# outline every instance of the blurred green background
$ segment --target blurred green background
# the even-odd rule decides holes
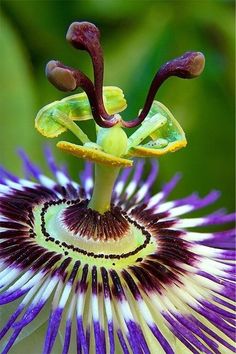
[[[199,191],[201,195],[214,188],[222,190],[223,196],[218,205],[223,205],[232,211],[234,202],[234,37],[234,1],[201,0],[197,1],[130,1],[126,0],[48,1],[9,1],[1,0],[1,66],[0,162],[12,171],[22,175],[22,169],[16,151],[21,146],[46,170],[41,148],[46,142],[52,145],[58,159],[62,163],[68,162],[70,171],[75,179],[78,175],[78,170],[82,168],[82,163],[75,159],[57,151],[55,147],[56,140],[46,141],[34,128],[34,118],[40,107],[65,96],[48,83],[44,75],[45,64],[52,59],[58,59],[69,65],[77,67],[91,76],[92,72],[90,59],[86,53],[78,52],[66,43],[65,34],[70,23],[76,20],[86,20],[95,23],[101,30],[105,61],[105,85],[119,85],[124,91],[129,105],[123,116],[128,119],[134,117],[142,106],[149,85],[156,71],[164,62],[189,50],[202,51],[206,57],[206,68],[203,75],[195,80],[169,79],[157,94],[157,99],[166,105],[185,129],[188,141],[187,149],[160,158],[160,178],[154,189],[158,189],[161,183],[167,180],[177,171],[182,171],[185,176],[173,196],[183,196],[194,191]],[[62,140],[69,138],[63,135]]]

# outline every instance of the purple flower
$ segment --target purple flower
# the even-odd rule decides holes
[[[103,89],[103,63],[97,27],[88,23],[75,23],[69,28],[67,39],[78,49],[87,49],[93,60],[95,79],[93,83],[82,73],[56,61],[50,62],[46,70],[50,81],[60,89],[71,91],[81,86],[87,94],[70,96],[41,110],[36,118],[36,128],[47,137],[54,137],[69,129],[78,137],[82,145],[60,142],[58,147],[76,156],[95,162],[95,177],[92,164],[87,161],[78,181],[73,181],[65,169],[57,166],[49,149],[44,154],[54,178],[50,178],[43,174],[38,166],[31,162],[25,153],[20,152],[28,179],[18,178],[1,167],[0,174],[0,311],[6,320],[0,331],[0,346],[2,354],[11,353],[18,341],[36,331],[45,323],[47,327],[43,343],[37,343],[37,353],[59,353],[55,346],[58,340],[61,353],[111,353],[225,353],[234,352],[234,257],[234,229],[204,232],[201,227],[228,224],[235,220],[235,214],[227,214],[223,209],[202,217],[186,216],[213,203],[220,197],[218,191],[213,191],[203,198],[193,194],[182,199],[169,200],[169,195],[181,178],[178,173],[155,194],[151,193],[158,174],[158,163],[152,159],[147,177],[143,172],[144,161],[138,158],[131,168],[133,156],[158,156],[186,145],[185,135],[178,123],[163,105],[153,100],[158,87],[169,75],[190,78],[199,75],[203,68],[203,55],[192,51],[164,65],[158,72],[151,85],[144,107],[136,118],[128,122],[123,121],[119,114],[126,106],[121,90],[114,88]],[[93,143],[75,122],[92,118],[96,121],[97,140]],[[128,139],[123,128],[140,126]],[[12,302],[15,306],[8,311]]]

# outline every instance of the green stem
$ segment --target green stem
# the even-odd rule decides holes
[[[89,203],[88,207],[99,212],[99,213],[104,214],[106,211],[110,210],[111,198],[113,190],[114,184],[118,175],[120,168],[111,166],[112,167],[103,166],[105,165],[95,164],[95,181],[93,193],[92,197]]]

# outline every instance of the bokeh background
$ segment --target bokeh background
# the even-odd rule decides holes
[[[76,20],[86,20],[95,23],[101,30],[105,61],[105,85],[119,85],[124,91],[129,105],[123,116],[128,119],[135,116],[142,105],[150,83],[156,71],[164,62],[189,50],[202,51],[206,57],[206,68],[203,75],[195,80],[169,79],[158,93],[157,99],[166,105],[185,129],[188,141],[188,147],[176,153],[160,158],[160,178],[155,186],[156,190],[177,171],[183,171],[184,177],[173,196],[183,196],[194,191],[199,191],[202,196],[211,189],[220,189],[223,193],[219,206],[225,205],[229,210],[233,210],[234,200],[234,48],[234,1],[227,0],[147,1],[112,0],[60,1],[22,1],[2,0],[0,37],[1,41],[0,76],[1,83],[0,122],[0,163],[14,172],[22,175],[22,169],[16,151],[21,146],[46,170],[42,149],[46,141],[34,128],[34,119],[37,112],[44,105],[65,96],[49,84],[44,75],[45,64],[51,59],[58,59],[69,65],[78,67],[92,77],[91,61],[86,53],[77,51],[66,43],[65,34],[70,23]],[[76,178],[82,166],[81,162],[56,150],[55,146],[57,139],[49,141],[60,163],[68,163],[71,174]],[[74,139],[64,135],[61,140]]]

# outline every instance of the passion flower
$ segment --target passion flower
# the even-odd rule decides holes
[[[48,63],[46,73],[50,82],[62,91],[72,91],[80,87],[86,92],[66,97],[41,109],[36,118],[36,127],[45,137],[54,138],[69,129],[79,140],[80,144],[61,141],[56,145],[61,149],[77,157],[88,160],[78,182],[72,181],[65,169],[57,166],[50,151],[46,151],[46,160],[56,180],[46,177],[37,166],[31,162],[23,151],[21,154],[28,179],[18,178],[2,168],[0,172],[0,302],[2,315],[9,310],[9,303],[16,304],[0,331],[1,354],[7,354],[22,337],[39,328],[38,319],[41,315],[41,323],[48,322],[44,343],[37,343],[37,353],[59,353],[54,344],[59,337],[62,353],[136,353],[228,353],[234,350],[234,258],[234,230],[214,232],[201,232],[200,226],[230,223],[235,219],[235,214],[227,214],[221,210],[203,217],[189,217],[181,216],[213,203],[220,195],[215,190],[202,199],[196,193],[179,200],[166,201],[179,179],[178,174],[156,194],[152,195],[152,185],[157,181],[158,163],[152,159],[149,175],[144,178],[143,172],[144,160],[139,158],[133,165],[133,157],[156,157],[186,146],[185,134],[179,124],[164,105],[154,100],[158,88],[169,77],[194,78],[202,72],[204,65],[204,56],[198,52],[189,52],[163,65],[154,78],[143,107],[137,117],[129,121],[124,121],[119,113],[127,107],[122,91],[115,87],[103,87],[103,60],[99,31],[91,22],[72,23],[67,33],[67,39],[76,49],[88,51],[92,59],[94,71],[94,83],[82,72],[55,60]],[[94,118],[97,137],[96,143],[92,141],[76,122]],[[128,138],[124,128],[139,127]]]

